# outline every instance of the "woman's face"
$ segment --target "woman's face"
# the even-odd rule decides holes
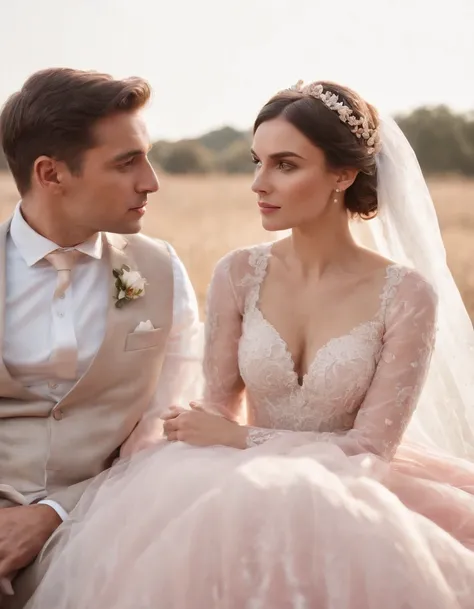
[[[318,148],[295,127],[283,118],[276,118],[263,123],[257,128],[253,140],[252,153],[256,167],[255,178],[251,189],[257,194],[263,227],[267,230],[273,231],[283,230],[312,224],[333,208],[339,212],[343,209],[342,202],[342,195],[337,196],[335,191],[338,186],[339,175],[328,168],[323,151]],[[339,203],[333,202],[336,197]]]

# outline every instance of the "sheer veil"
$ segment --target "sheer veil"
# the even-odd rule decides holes
[[[474,460],[474,331],[472,323],[446,261],[446,254],[434,205],[430,193],[414,151],[396,122],[389,117],[381,117],[379,130],[382,149],[377,154],[379,212],[376,218],[367,221],[357,220],[351,221],[351,231],[360,244],[396,262],[418,270],[436,290],[439,300],[436,344],[427,380],[416,411],[405,434],[407,439],[435,447],[456,456]],[[279,231],[277,238],[287,236],[291,231]]]
[[[380,128],[381,150],[377,155],[379,212],[377,217],[368,221],[352,222],[351,229],[360,243],[399,263],[415,268],[432,284],[438,295],[439,303],[436,345],[427,381],[417,409],[407,432],[407,438],[433,445],[457,456],[474,459],[474,333],[471,321],[447,264],[445,250],[433,202],[414,151],[395,121],[389,118],[382,118]]]

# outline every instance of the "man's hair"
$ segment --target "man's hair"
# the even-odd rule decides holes
[[[72,172],[80,173],[83,153],[95,145],[93,127],[101,119],[116,113],[139,110],[150,100],[151,88],[146,80],[136,77],[118,80],[107,74],[63,68],[51,68],[34,73],[24,84],[22,88],[8,99],[0,115],[0,139],[7,161],[21,195],[27,193],[31,186],[31,175],[35,160],[43,155],[66,162]]]

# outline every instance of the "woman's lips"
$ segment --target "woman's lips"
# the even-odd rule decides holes
[[[278,211],[280,207],[267,203],[268,202],[259,201],[258,203],[261,213],[267,214]]]

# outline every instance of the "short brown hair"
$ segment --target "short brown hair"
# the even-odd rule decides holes
[[[7,161],[20,193],[24,195],[31,188],[31,173],[35,161],[39,156],[44,155],[66,162],[71,171],[80,172],[83,153],[95,145],[92,128],[97,121],[115,113],[138,110],[147,103],[151,95],[150,85],[143,79],[136,77],[118,80],[107,74],[63,68],[52,68],[37,72],[30,76],[21,89],[8,99],[0,115],[0,137]]]
[[[316,146],[322,150],[329,166],[335,168],[351,168],[360,170],[354,182],[345,192],[345,206],[350,214],[366,219],[374,216],[378,210],[377,191],[377,175],[375,155],[369,153],[368,148],[362,140],[357,138],[341,120],[336,112],[328,108],[319,100],[306,93],[290,89],[277,94],[267,102],[258,115],[254,125],[254,133],[260,124],[275,118],[282,117],[294,126]],[[374,107],[362,99],[357,93],[346,87],[331,82],[317,81],[324,89],[339,96],[340,101],[352,109],[357,118],[366,117],[371,128],[376,129],[379,123],[378,113]]]

